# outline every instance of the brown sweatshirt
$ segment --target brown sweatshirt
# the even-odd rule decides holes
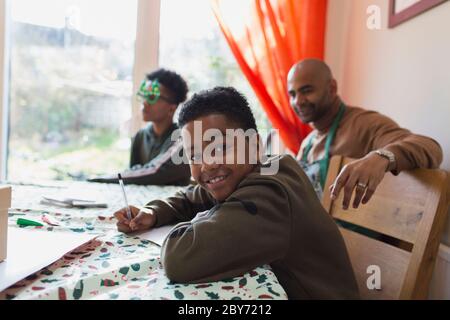
[[[191,186],[164,201],[159,200],[150,202],[147,206],[156,212],[157,226],[181,221],[173,228],[162,247],[162,259],[168,278],[175,282],[194,283],[216,281],[241,275],[261,265],[270,264],[280,283],[286,291],[290,299],[358,299],[359,295],[355,278],[343,239],[335,223],[323,208],[316,195],[308,179],[292,156],[275,156],[260,166],[266,166],[278,161],[279,169],[277,174],[270,176],[260,174],[259,166],[240,183],[235,191],[224,202],[219,203],[201,186]]]
[[[438,168],[443,158],[442,150],[439,144],[434,140],[424,136],[413,134],[409,130],[401,128],[391,119],[379,113],[356,107],[347,106],[343,117],[338,127],[335,138],[330,148],[330,157],[334,155],[340,155],[357,159],[363,157],[371,151],[382,148],[390,151],[395,154],[396,162],[396,168],[392,173],[397,174],[402,171],[417,168]],[[308,135],[303,141],[299,152],[297,158],[301,159],[305,148],[312,135],[317,134],[313,141],[312,147],[308,155],[308,163],[311,163],[324,157],[324,151],[326,139],[329,127],[322,130],[315,130]]]

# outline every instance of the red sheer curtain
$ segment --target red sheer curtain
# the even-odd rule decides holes
[[[274,127],[279,130],[280,136],[284,143],[292,152],[297,153],[302,140],[311,130],[310,126],[302,124],[290,106],[286,82],[288,71],[295,62],[305,58],[316,58],[323,59],[327,0],[257,0],[237,1],[234,10],[226,10],[224,6],[231,4],[230,0],[212,0],[213,11],[221,29],[241,69],[248,80]],[[236,23],[237,13],[241,10],[247,10],[245,18]]]

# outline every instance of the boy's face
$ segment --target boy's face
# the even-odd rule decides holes
[[[168,119],[172,120],[174,114],[177,106],[174,104],[167,101],[168,97],[170,97],[169,91],[166,87],[159,83],[160,93],[160,97],[155,103],[151,104],[144,100],[142,103],[142,110],[143,120],[146,122],[161,122],[168,121]]]
[[[214,197],[217,201],[224,201],[236,190],[239,183],[254,169],[258,151],[256,141],[256,146],[249,147],[251,143],[247,138],[244,144],[237,142],[237,138],[230,139],[226,140],[227,129],[240,129],[238,125],[228,119],[225,115],[219,114],[214,114],[201,117],[184,125],[182,131],[183,147],[190,161],[190,166],[192,177]],[[210,129],[218,129],[222,134],[223,140],[204,141],[210,139],[204,139],[205,132]],[[245,161],[237,161],[243,157],[245,155]],[[201,122],[201,130],[197,125]],[[195,133],[195,129],[201,133]],[[249,160],[251,156],[253,161]]]

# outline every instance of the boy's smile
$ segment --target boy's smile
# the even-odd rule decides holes
[[[240,150],[235,142],[232,146],[227,144],[226,133],[227,129],[240,129],[239,126],[222,114],[210,114],[199,118],[184,125],[182,129],[183,146],[190,160],[190,165],[192,177],[214,197],[217,201],[224,201],[234,192],[241,181],[254,169],[255,165],[248,161],[250,152],[249,143],[246,142],[244,150]],[[223,141],[219,142],[213,140],[203,139],[205,132],[211,129],[215,129],[220,131],[223,135]],[[200,130],[195,127],[195,122],[201,123],[201,137],[197,132],[197,136],[194,129]],[[244,163],[238,163],[239,153],[245,153],[245,159]],[[212,156],[208,158],[208,149],[213,151]],[[228,161],[233,158],[235,161]],[[253,149],[256,153],[258,149]]]
[[[227,181],[227,179],[230,175],[230,173],[226,174],[222,172],[218,172],[210,176],[206,174],[201,176],[201,181],[205,183],[207,186],[209,190],[218,190],[226,185]]]

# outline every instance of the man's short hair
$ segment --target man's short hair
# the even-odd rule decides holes
[[[178,124],[180,128],[189,122],[194,121],[201,117],[214,114],[220,114],[224,115],[229,119],[239,125],[241,129],[245,130],[252,129],[257,130],[256,122],[248,102],[246,98],[233,87],[216,87],[209,90],[205,90],[198,93],[194,94],[192,98],[185,103],[181,109],[178,119]]]
[[[179,104],[185,101],[187,97],[188,90],[188,86],[185,80],[177,73],[173,71],[162,68],[160,68],[146,75],[147,80],[156,80],[170,91],[172,100],[175,104]]]

